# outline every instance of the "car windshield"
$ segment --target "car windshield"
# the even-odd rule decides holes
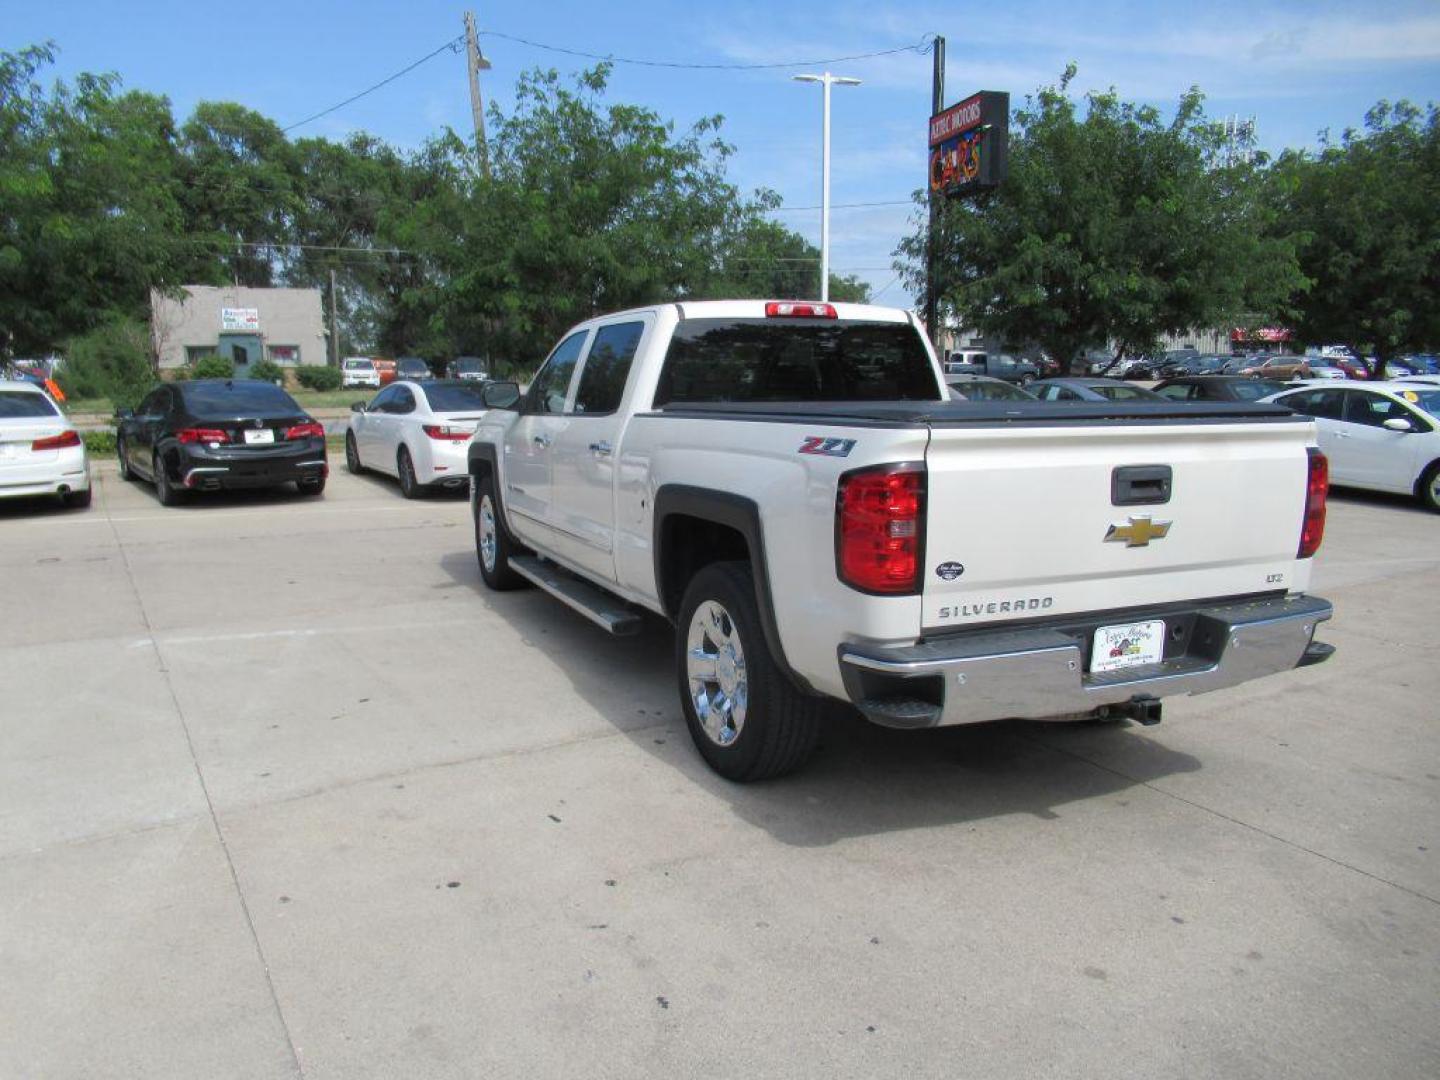
[[[1409,389],[1398,391],[1399,396],[1408,403],[1419,408],[1433,417],[1440,418],[1440,388],[1434,389]]]
[[[1233,393],[1238,398],[1244,400],[1255,400],[1278,392],[1285,388],[1286,384],[1274,380],[1252,379],[1238,381],[1232,384]]]
[[[412,359],[398,361],[398,370],[410,372],[428,373],[429,369],[427,364],[422,360]]]
[[[277,413],[298,414],[303,411],[286,392],[271,384],[253,380],[233,380],[235,381],[197,382],[182,384],[182,397],[188,410],[197,417],[228,417],[273,414]]]
[[[1155,395],[1145,389],[1126,385],[1093,384],[1085,387],[1111,401],[1144,400],[1152,400]]]
[[[348,359],[344,361],[344,367],[349,370],[358,370],[373,369],[374,365],[372,361],[364,359]]]
[[[424,392],[433,412],[454,412],[472,410],[483,410],[487,408],[482,397],[482,383],[439,382],[428,386]]]
[[[829,402],[942,399],[921,335],[910,324],[841,320],[822,320],[702,318],[682,320],[673,334],[654,398],[654,404],[709,402]]]
[[[456,360],[454,366],[456,371],[463,373],[479,373],[485,370],[483,362],[478,360]]]
[[[59,415],[59,411],[45,394],[20,390],[0,390],[0,419],[11,419],[50,418]]]
[[[959,381],[948,385],[968,400],[1015,400],[1032,401],[1037,399],[1032,394],[1011,384],[1002,382],[973,382]]]

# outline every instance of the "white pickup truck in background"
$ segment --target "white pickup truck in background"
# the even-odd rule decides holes
[[[558,343],[522,398],[515,384],[486,385],[487,412],[468,449],[480,573],[492,589],[537,584],[615,634],[636,630],[642,608],[677,625],[676,670],[686,720],[699,751],[720,774],[741,781],[777,775],[801,765],[815,745],[828,698],[848,701],[877,724],[915,728],[1003,719],[1115,714],[1154,723],[1165,695],[1206,692],[1325,659],[1333,650],[1313,639],[1331,604],[1305,595],[1325,516],[1326,466],[1311,422],[1274,406],[1247,404],[948,402],[937,362],[912,314],[896,309],[797,302],[727,301],[670,304],[605,316],[577,326]]]

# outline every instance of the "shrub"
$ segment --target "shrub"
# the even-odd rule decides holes
[[[278,364],[270,360],[260,360],[250,368],[250,377],[259,380],[272,383],[282,383],[284,378],[284,369]]]
[[[228,379],[233,378],[235,374],[233,361],[220,356],[204,356],[196,359],[192,366],[191,377],[197,379]]]
[[[133,408],[156,381],[150,358],[148,329],[141,322],[120,316],[114,316],[89,333],[70,339],[64,361],[57,370],[56,379],[68,399],[77,399],[101,397],[109,398],[116,408]]]
[[[171,382],[180,382],[189,381],[192,377],[190,368],[183,366],[167,370],[166,374]]]
[[[342,378],[340,369],[328,366],[302,366],[295,369],[296,376],[301,386],[311,390],[320,391],[332,391],[340,388]]]
[[[92,456],[114,456],[116,451],[116,437],[113,432],[105,431],[87,431],[82,433],[82,439],[88,453]]]

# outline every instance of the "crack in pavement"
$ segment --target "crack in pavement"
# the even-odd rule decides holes
[[[264,977],[276,1018],[282,1030],[295,1074],[303,1079],[305,1075],[293,1037],[281,1006],[268,963],[243,889],[202,768],[199,762],[189,724],[179,700],[167,665],[133,572],[126,549],[107,507],[103,508],[123,564],[127,579],[155,654],[158,665],[182,732],[195,774],[205,800],[212,828],[219,843]]]

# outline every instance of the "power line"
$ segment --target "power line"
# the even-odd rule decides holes
[[[415,69],[446,50],[457,51],[457,46],[465,39],[463,34],[448,41],[427,55],[364,90],[341,102],[282,129],[282,133],[286,133],[340,109],[366,96]]]
[[[607,62],[661,68],[696,70],[761,70],[794,67],[817,66],[850,62],[907,52],[923,55],[932,47],[930,41],[923,39],[917,43],[874,52],[819,59],[807,59],[770,63],[739,64],[733,63],[694,63],[633,58],[599,54],[542,43],[494,30],[483,30],[480,35],[499,38],[545,51]]]

